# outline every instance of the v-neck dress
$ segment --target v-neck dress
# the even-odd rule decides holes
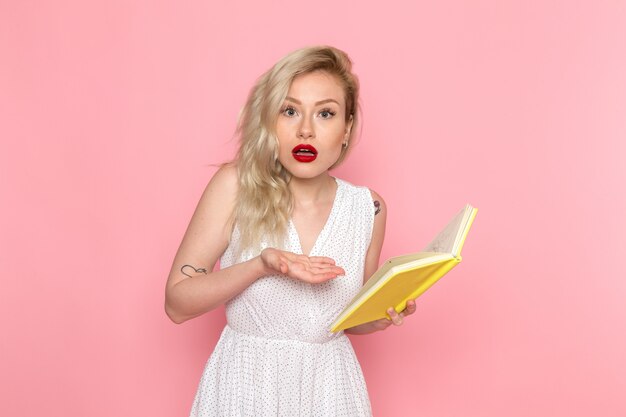
[[[372,234],[375,207],[369,190],[336,178],[337,189],[331,212],[311,251],[310,256],[329,256],[346,271],[345,275],[320,284],[310,284],[279,275],[263,276],[226,304],[227,323],[205,368],[191,410],[191,417],[236,417],[359,416],[371,416],[371,409],[363,374],[349,339],[343,332],[332,333],[329,326],[362,286],[365,258]],[[254,255],[247,251],[238,251],[239,233],[235,226],[229,245],[221,259],[222,268],[248,260]],[[302,254],[299,237],[294,225],[290,221],[284,250]]]

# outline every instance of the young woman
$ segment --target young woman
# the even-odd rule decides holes
[[[191,412],[191,416],[371,416],[369,399],[361,370],[349,340],[343,332],[331,333],[328,327],[377,268],[385,230],[386,208],[383,199],[375,192],[330,176],[329,171],[343,160],[350,149],[359,120],[358,109],[359,86],[348,56],[337,48],[323,46],[300,49],[288,54],[260,77],[250,94],[239,121],[240,148],[234,161],[221,167],[206,187],[174,260],[166,287],[165,309],[170,319],[179,324],[226,303],[227,323],[203,373]],[[391,324],[400,325],[404,317],[415,312],[415,302],[410,300],[406,310],[398,314],[390,307],[390,317],[348,329],[345,333],[363,334],[385,329]],[[219,258],[220,270],[212,271]]]

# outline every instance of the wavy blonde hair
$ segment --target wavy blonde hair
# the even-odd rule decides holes
[[[352,117],[353,123],[348,139],[350,143],[360,119],[358,114],[359,106],[359,80],[352,72],[352,62],[345,52],[330,46],[314,46],[295,50],[281,59],[258,79],[251,91],[240,115],[236,133],[239,137],[240,145],[234,164],[237,166],[239,187],[232,222],[237,225],[240,233],[240,249],[250,249],[255,253],[259,252],[262,239],[267,238],[270,245],[283,248],[284,239],[293,205],[293,198],[289,189],[290,174],[278,160],[278,139],[276,133],[276,125],[278,116],[293,79],[298,75],[320,70],[336,76],[343,87],[346,105],[345,114],[347,123]],[[331,169],[342,162],[348,151],[349,146],[343,148],[339,157]]]

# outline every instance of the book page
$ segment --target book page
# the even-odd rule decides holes
[[[433,240],[423,251],[445,253],[449,253],[457,256],[458,254],[454,253],[455,249],[455,244],[459,239],[463,232],[466,226],[466,213],[471,211],[472,209],[471,205],[466,205],[466,207],[459,212],[450,222]]]

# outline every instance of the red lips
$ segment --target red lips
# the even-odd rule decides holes
[[[311,162],[315,160],[317,156],[317,151],[312,145],[304,144],[300,144],[294,147],[292,151],[292,155],[297,161],[306,163]]]

